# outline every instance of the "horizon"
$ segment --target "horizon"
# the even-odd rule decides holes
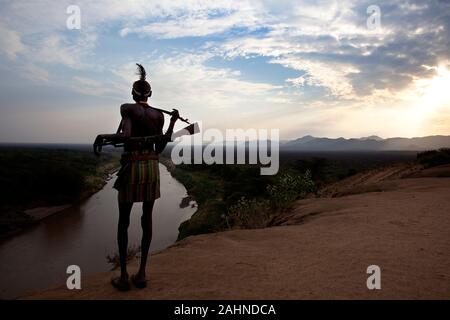
[[[354,139],[358,140],[375,136],[382,139],[378,141],[393,139],[410,139],[434,137],[450,137],[450,135],[430,135],[426,136],[404,137],[390,137],[384,138],[376,135],[372,135],[365,137],[327,137],[323,136],[321,137],[309,135],[308,134],[303,136],[295,138],[289,139],[278,139],[279,142],[284,141],[288,142],[293,141],[306,137],[312,137],[316,139],[339,139],[344,138],[342,139],[349,140]],[[90,146],[93,144],[89,142],[5,142],[0,141],[0,146],[11,145],[69,145]],[[254,139],[250,140],[246,139],[247,140],[234,140],[234,142],[243,142],[254,141]],[[217,143],[227,142],[232,140],[218,140]],[[275,139],[256,139],[256,141],[272,140]],[[170,143],[174,145],[174,142]],[[370,138],[366,140],[371,140]]]
[[[205,128],[230,129],[237,128],[280,129],[280,140],[290,140],[309,134],[316,137],[418,137],[450,134],[450,3],[445,1],[416,2],[406,1],[378,1],[375,6],[369,1],[322,1],[318,3],[307,0],[298,2],[254,1],[114,1],[78,1],[74,11],[71,1],[44,0],[35,3],[19,0],[3,4],[0,20],[0,111],[0,138],[8,143],[64,143],[79,144],[92,142],[98,133],[114,133],[120,120],[119,105],[131,101],[131,84],[137,79],[135,62],[143,64],[153,89],[149,104],[167,109],[178,108],[182,117],[204,122]],[[68,28],[77,18],[80,25]]]

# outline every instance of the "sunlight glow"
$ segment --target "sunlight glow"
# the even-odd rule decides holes
[[[415,81],[415,93],[417,97],[415,102],[409,112],[410,116],[405,118],[405,119],[409,120],[404,124],[418,134],[427,126],[428,126],[431,119],[434,119],[442,113],[448,113],[450,110],[450,72],[447,68],[445,63],[438,66],[432,67],[423,66],[430,70],[435,70],[436,73],[434,77],[425,79],[419,79]]]
[[[436,73],[434,77],[430,79],[421,79],[416,81],[417,88],[422,97],[419,100],[419,104],[424,108],[432,111],[432,109],[440,106],[445,105],[450,103],[450,71],[443,65],[439,65],[441,66],[435,67]]]

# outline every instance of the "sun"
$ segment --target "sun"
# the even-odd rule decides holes
[[[429,79],[420,79],[416,81],[417,90],[421,97],[418,100],[418,105],[433,112],[436,108],[448,106],[450,103],[450,72],[444,64],[432,68],[436,70],[436,74],[433,78]]]
[[[401,115],[401,122],[411,135],[436,134],[444,130],[447,135],[448,129],[445,128],[450,117],[450,72],[448,68],[449,63],[443,63],[433,67],[423,66],[429,70],[435,70],[435,75],[431,78],[416,79],[414,82],[414,88],[410,91],[411,95],[409,100],[411,103],[407,109],[407,114]],[[439,129],[436,128],[438,122],[439,124]],[[450,122],[447,127],[450,128]]]

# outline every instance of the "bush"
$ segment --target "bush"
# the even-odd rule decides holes
[[[427,167],[440,166],[438,165],[450,164],[450,148],[443,148],[441,149],[422,152],[417,154],[417,162],[426,166]]]
[[[242,197],[237,203],[229,208],[228,215],[230,217],[231,225],[246,228],[258,228],[265,227],[270,216],[269,207],[269,201],[267,200],[252,198],[254,199],[249,199]]]
[[[237,203],[231,206],[228,211],[228,217],[230,217],[232,225],[245,228],[258,228],[267,226],[272,213],[289,208],[295,200],[305,198],[307,194],[313,191],[314,187],[314,183],[311,176],[311,172],[308,170],[303,174],[294,175],[287,173],[280,176],[274,184],[267,186],[268,199],[254,198],[249,199],[244,196],[240,198]]]
[[[271,207],[276,210],[282,210],[286,209],[291,205],[294,200],[305,198],[307,194],[313,191],[314,187],[314,183],[311,176],[311,173],[308,169],[304,174],[292,175],[288,173],[288,174],[281,175],[274,185],[267,185],[267,191],[269,195]]]

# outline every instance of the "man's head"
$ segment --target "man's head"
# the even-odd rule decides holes
[[[152,92],[150,84],[146,81],[146,72],[143,66],[137,63],[138,69],[138,75],[140,75],[140,79],[138,81],[134,82],[132,92],[133,98],[136,102],[145,101],[152,95]]]

